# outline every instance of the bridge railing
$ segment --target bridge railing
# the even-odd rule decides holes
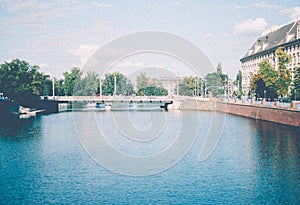
[[[159,100],[168,101],[173,100],[168,96],[50,96],[46,98],[49,100],[68,101],[92,101],[107,100],[105,101],[112,100]],[[40,97],[43,99],[44,99],[44,97]]]

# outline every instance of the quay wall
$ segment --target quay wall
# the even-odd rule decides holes
[[[232,103],[216,102],[216,104],[215,109],[218,111],[231,114],[237,115],[254,119],[268,121],[287,125],[300,127],[300,112],[299,110],[291,109],[287,109],[272,107],[268,107],[264,106],[254,105],[238,104]]]
[[[210,111],[215,110],[215,103],[214,103],[210,101],[202,101],[190,99],[186,99],[188,100],[174,100],[172,104],[167,107],[172,110],[172,109],[179,110],[193,110]]]

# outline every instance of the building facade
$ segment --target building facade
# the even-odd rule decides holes
[[[257,73],[259,69],[259,63],[266,59],[271,63],[275,70],[278,70],[278,60],[275,54],[275,52],[278,47],[282,47],[285,52],[291,56],[291,61],[287,67],[291,71],[293,80],[294,75],[294,71],[297,66],[299,66],[300,60],[299,54],[300,52],[300,21],[297,21],[281,27],[268,33],[263,35],[259,38],[256,41],[248,51],[244,57],[240,60],[242,64],[242,86],[244,94],[248,94],[251,77],[252,75]]]

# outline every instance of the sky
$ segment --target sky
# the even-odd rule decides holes
[[[215,68],[220,61],[224,72],[229,74],[232,79],[241,68],[240,60],[258,37],[265,32],[300,19],[300,4],[299,0],[252,1],[248,0],[226,1],[210,0],[201,0],[131,1],[103,1],[89,0],[85,1],[69,0],[62,0],[44,1],[32,0],[28,1],[0,0],[0,64],[17,58],[26,61],[33,65],[38,65],[41,71],[57,78],[61,78],[64,72],[70,71],[75,66],[82,68],[97,49],[119,37],[141,31],[157,31],[166,32],[183,38],[191,42],[203,51]],[[155,60],[148,60],[144,55],[139,58],[129,58],[123,63],[127,66],[151,66]],[[155,66],[159,67],[158,58]],[[174,66],[170,63],[170,67]]]

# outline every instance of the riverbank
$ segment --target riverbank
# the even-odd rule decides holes
[[[231,114],[237,115],[254,119],[258,120],[262,120],[272,122],[293,126],[300,127],[300,111],[295,109],[285,109],[277,107],[270,107],[258,105],[237,104],[235,103],[217,102],[215,108],[218,111]]]
[[[170,109],[202,111],[217,111],[254,119],[259,120],[267,121],[287,125],[293,126],[300,127],[300,109],[296,109],[295,103],[291,103],[287,108],[286,104],[283,108],[279,103],[274,103],[274,105],[266,104],[265,102],[261,102],[258,104],[254,102],[250,102],[250,104],[246,104],[244,101],[239,103],[235,101],[231,102],[222,102],[221,99],[210,99],[200,98],[198,99],[190,97],[182,98],[174,99],[174,102]]]

